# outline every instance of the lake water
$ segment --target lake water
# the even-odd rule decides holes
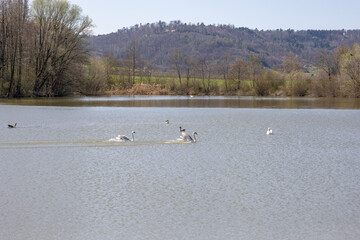
[[[360,105],[357,99],[307,99],[167,97],[114,97],[110,98],[97,98],[0,100],[0,239],[205,239],[324,239],[358,239],[360,234]],[[189,133],[197,131],[197,143],[184,143],[176,140],[179,136],[179,125]],[[131,136],[131,130],[136,131],[134,142],[109,141],[120,133]],[[267,127],[273,128],[274,135],[266,136]],[[17,122],[17,127],[13,129],[7,128],[7,124]],[[170,124],[163,123],[168,119]]]

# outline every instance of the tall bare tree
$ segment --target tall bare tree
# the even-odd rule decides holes
[[[185,71],[186,77],[186,87],[189,88],[190,79],[193,73],[194,69],[194,64],[195,64],[193,59],[190,57],[185,57],[184,64]]]
[[[237,59],[233,65],[231,67],[230,74],[231,78],[237,85],[237,90],[240,90],[241,86],[241,81],[245,80],[248,78],[249,74],[249,69],[247,64],[244,60],[240,59]]]
[[[129,83],[131,86],[135,83],[136,71],[140,64],[141,60],[141,59],[138,47],[138,43],[136,40],[132,39],[127,50],[126,51],[126,57],[124,60],[124,65],[127,69],[129,79]]]
[[[257,56],[253,54],[251,54],[249,58],[249,72],[252,80],[252,84],[254,88],[255,87],[255,83],[258,78],[259,80],[259,78],[264,70],[264,68],[263,63],[262,63],[260,58]]]
[[[24,26],[26,22],[28,13],[28,0],[2,0],[0,6],[1,13],[0,32],[0,62],[1,88],[4,94],[4,84],[6,80],[8,82],[8,86],[6,94],[8,97],[21,96],[22,65],[23,45],[23,40]]]
[[[177,50],[173,52],[170,55],[169,61],[172,68],[172,69],[176,71],[179,80],[180,88],[182,85],[182,74],[184,61],[185,57],[180,51]]]
[[[68,85],[72,83],[64,78],[69,67],[82,62],[89,51],[84,44],[89,34],[89,31],[92,25],[90,19],[86,16],[81,16],[81,9],[75,5],[71,5],[67,0],[34,0],[33,5],[33,11],[32,16],[37,27],[37,33],[35,41],[35,71],[36,77],[33,91],[35,96],[46,95],[51,96],[63,94],[64,88]]]
[[[27,24],[28,12],[28,0],[23,0],[25,1],[18,1],[18,23],[19,21],[18,32],[19,47],[18,68],[18,80],[17,78],[15,97],[19,97],[22,96],[21,90],[22,76],[23,55],[24,45],[23,47],[24,29],[26,22]]]
[[[234,58],[230,55],[226,55],[222,60],[218,62],[218,66],[220,74],[222,75],[224,80],[225,90],[227,93],[228,89],[228,83],[230,70],[231,66],[230,66],[233,59]]]
[[[207,91],[206,83],[205,82],[207,74],[207,66],[205,58],[201,57],[200,57],[197,62],[196,66],[196,70],[198,74],[202,80],[203,89],[206,91]]]

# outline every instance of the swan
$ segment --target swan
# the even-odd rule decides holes
[[[196,142],[196,137],[195,137],[197,134],[197,132],[193,132],[192,136],[189,135],[185,133],[181,136],[180,137],[181,140],[183,141],[192,142]]]
[[[268,135],[273,135],[273,132],[271,128],[269,127],[266,133]]]
[[[133,131],[131,132],[132,138],[131,140],[129,137],[128,137],[124,135],[117,135],[119,136],[115,138],[115,140],[120,141],[135,141],[134,136],[134,134],[137,132]]]
[[[8,128],[15,128],[17,124],[16,122],[14,125],[12,125],[8,124]]]

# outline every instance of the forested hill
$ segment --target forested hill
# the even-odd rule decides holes
[[[91,42],[96,54],[101,55],[106,52],[110,52],[115,55],[123,59],[132,42],[136,42],[137,51],[143,59],[152,62],[159,67],[166,68],[169,66],[169,55],[175,51],[179,51],[182,55],[196,59],[203,57],[209,61],[222,59],[226,56],[230,55],[235,58],[241,58],[246,59],[252,54],[259,56],[262,60],[264,65],[271,68],[276,68],[282,63],[283,59],[293,52],[299,58],[304,65],[311,65],[320,49],[324,48],[329,50],[333,50],[344,44],[348,46],[360,41],[360,30],[302,30],[304,31],[284,30],[283,29],[262,31],[245,28],[239,28],[229,25],[218,25],[188,24],[178,21],[174,21],[167,23],[161,22],[143,25],[136,25],[130,28],[124,28],[116,32],[105,35],[93,36]]]

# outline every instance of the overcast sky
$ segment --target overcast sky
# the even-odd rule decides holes
[[[160,20],[168,23],[173,20],[179,20],[184,23],[223,24],[230,24],[236,27],[246,27],[252,29],[266,30],[283,29],[305,30],[309,29],[324,30],[355,29],[360,29],[360,0],[179,0],[175,1],[167,0],[69,0],[70,3],[75,4],[81,7],[83,11],[83,15],[88,15],[92,20],[94,25],[93,34],[97,35],[110,33],[126,27],[130,27],[141,23],[143,24],[157,22]]]

